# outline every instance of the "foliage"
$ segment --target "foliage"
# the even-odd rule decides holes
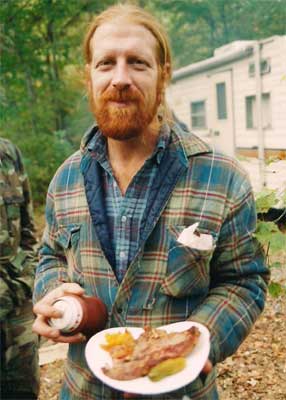
[[[286,289],[280,284],[276,282],[271,282],[269,285],[269,291],[272,296],[276,298],[286,294]]]
[[[277,194],[275,190],[268,189],[264,189],[256,195],[256,205],[257,213],[263,213],[267,212],[270,208],[275,206],[278,203]]]
[[[80,138],[92,121],[87,105],[83,75],[84,67],[81,46],[85,31],[93,16],[108,6],[117,2],[117,0],[91,1],[87,0],[2,0],[0,10],[1,25],[0,38],[0,47],[2,54],[0,94],[1,120],[0,135],[11,139],[22,150],[31,180],[35,205],[44,203],[46,191],[50,180],[57,168],[66,157],[78,148]],[[212,55],[215,48],[235,40],[260,38],[285,33],[285,1],[273,0],[264,1],[258,0],[164,0],[132,0],[155,14],[167,28],[171,40],[176,68],[204,59]]]
[[[93,14],[101,10],[104,5],[97,2],[71,0],[67,1],[45,0],[15,0],[1,2],[1,19],[3,26],[1,33],[1,49],[4,56],[2,60],[2,78],[0,96],[2,114],[1,119],[0,135],[11,139],[21,150],[26,160],[27,168],[31,180],[34,199],[35,204],[43,203],[49,182],[55,171],[62,161],[77,148],[79,143],[74,144],[74,133],[70,127],[70,122],[77,106],[82,101],[84,92],[83,77],[83,59],[81,55],[81,44],[85,29]],[[86,101],[82,103],[86,106],[81,115],[89,115],[87,110]],[[84,119],[84,127],[80,126],[81,133],[86,127]],[[111,3],[105,0],[105,4]]]
[[[162,0],[154,0],[150,2],[154,11],[166,22],[169,32],[175,57],[175,63],[176,67],[187,65],[211,56],[216,48],[236,40],[249,40],[265,38],[274,35],[285,34],[285,28],[286,12],[285,1],[273,0],[231,0],[165,0],[162,8]]]
[[[273,222],[269,221],[267,222],[263,221],[259,221],[257,227],[256,236],[261,243],[268,246],[269,250],[272,254],[281,251],[286,248],[286,235],[280,231],[277,225]]]
[[[283,253],[286,260],[286,226],[283,227],[278,223],[282,216],[273,221],[262,220],[264,217],[271,208],[273,208],[279,204],[279,207],[286,209],[286,190],[279,193],[277,190],[265,189],[256,195],[256,205],[257,211],[260,216],[257,225],[256,233],[255,234],[257,238],[267,251],[268,261],[269,268],[281,268],[286,266],[276,259],[274,255]],[[269,289],[270,294],[276,297],[286,292],[280,284],[275,282],[271,282]]]
[[[258,215],[261,215],[260,219],[257,224],[256,235],[257,239],[263,244],[261,245],[267,246],[270,254],[274,254],[281,251],[285,251],[286,247],[286,234],[279,227],[279,217],[276,221],[271,221],[263,220],[263,215],[266,215],[271,208],[276,208],[278,203],[280,208],[282,209],[286,207],[286,189],[279,195],[277,190],[265,189],[256,195],[256,206]]]

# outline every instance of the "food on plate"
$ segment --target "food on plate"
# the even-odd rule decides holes
[[[124,330],[126,331],[123,333],[106,334],[105,338],[107,343],[100,346],[111,354],[112,358],[119,359],[125,359],[130,355],[133,353],[135,342],[134,338],[128,330]]]
[[[150,381],[156,382],[170,375],[177,374],[175,373],[179,372],[185,368],[186,364],[186,359],[183,357],[178,357],[176,358],[170,359],[163,361],[152,368],[148,374],[148,377],[152,380]]]
[[[167,360],[183,358],[190,354],[197,342],[200,335],[198,328],[194,326],[182,332],[176,332],[168,333],[162,329],[156,329],[149,327],[145,327],[143,333],[135,340],[126,329],[124,333],[114,334],[118,336],[112,338],[113,334],[106,335],[107,344],[101,346],[110,353],[113,363],[111,368],[105,367],[101,370],[109,377],[118,380],[129,380],[134,379],[148,375],[153,368],[158,366],[159,374],[155,370],[155,374],[162,378],[170,374],[170,365],[159,367],[159,364]],[[173,366],[174,373],[178,372],[179,365],[183,365],[181,360],[176,367],[176,361]],[[115,344],[111,347],[109,343]],[[167,372],[162,374],[162,370]]]

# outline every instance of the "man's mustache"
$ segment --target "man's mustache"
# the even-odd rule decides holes
[[[102,100],[105,102],[109,101],[122,102],[134,101],[139,102],[137,101],[142,101],[142,99],[139,93],[134,93],[134,91],[130,89],[126,89],[120,90],[116,89],[112,89],[107,92],[102,96]]]

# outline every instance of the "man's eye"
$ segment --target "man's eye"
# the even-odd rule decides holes
[[[103,60],[99,62],[98,62],[96,66],[98,68],[103,67],[107,67],[111,65],[112,65],[112,60]]]
[[[130,64],[134,65],[135,67],[142,68],[147,66],[146,62],[140,59],[132,59],[131,61],[130,59]]]

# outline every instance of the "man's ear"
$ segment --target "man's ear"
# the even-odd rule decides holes
[[[86,64],[85,67],[85,80],[87,89],[89,93],[92,91],[91,78],[91,68],[90,64]]]
[[[164,82],[165,85],[164,86],[166,87],[168,83],[171,78],[171,68],[170,63],[166,63],[163,68],[163,75],[162,73]]]

